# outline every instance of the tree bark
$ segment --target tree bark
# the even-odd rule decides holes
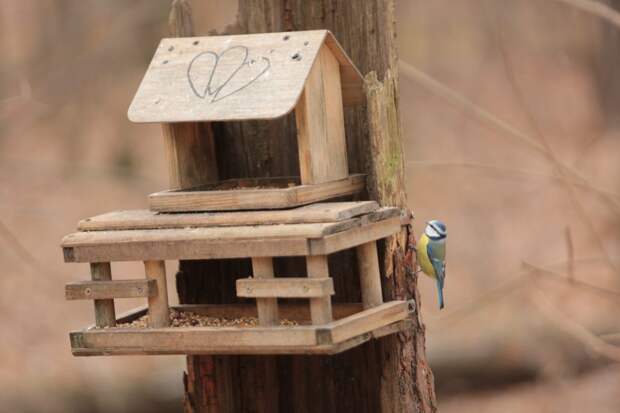
[[[184,378],[186,391],[185,408],[186,412],[436,412],[433,375],[426,361],[424,346],[424,328],[420,320],[415,271],[414,237],[409,225],[402,232],[379,244],[384,300],[415,298],[416,308],[412,330],[368,343],[335,356],[188,356],[187,372]],[[254,33],[327,28],[333,32],[362,73],[369,73],[365,79],[368,101],[366,107],[348,108],[345,113],[349,166],[351,172],[368,173],[368,196],[383,205],[407,207],[404,180],[404,159],[399,122],[397,62],[393,0],[239,0],[238,20],[228,33]],[[299,175],[294,114],[277,120],[214,124],[212,128],[219,178]],[[235,276],[251,274],[250,260],[181,261],[177,278],[177,287],[181,303],[235,303]],[[361,301],[356,257],[353,250],[329,256],[329,268],[334,277],[337,301]],[[189,9],[184,0],[174,0],[171,16],[171,34],[190,35],[192,31],[188,18]],[[305,263],[302,258],[284,259],[274,259],[274,271],[277,276],[301,276],[305,274]],[[183,174],[183,165],[177,165],[178,170],[170,175]]]

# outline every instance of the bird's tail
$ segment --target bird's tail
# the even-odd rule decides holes
[[[439,308],[442,309],[444,308],[444,303],[443,288],[443,284],[442,280],[438,277],[437,276],[436,280],[438,295]]]

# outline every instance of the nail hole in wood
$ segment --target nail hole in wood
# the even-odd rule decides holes
[[[290,38],[290,36],[289,35],[285,35],[283,38],[284,41],[288,41]]]
[[[174,50],[174,46],[170,46],[168,49],[169,52],[172,52]]]
[[[198,45],[199,43],[199,41],[197,40],[193,42],[193,45]]]
[[[297,53],[296,53],[291,56],[291,59],[295,61],[300,61],[302,58],[301,54]]]

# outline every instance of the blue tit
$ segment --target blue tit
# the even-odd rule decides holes
[[[417,246],[417,260],[423,272],[430,277],[435,278],[438,292],[439,309],[444,309],[444,302],[443,291],[445,279],[445,261],[447,232],[446,225],[438,220],[433,220],[428,222],[423,235],[421,236]]]

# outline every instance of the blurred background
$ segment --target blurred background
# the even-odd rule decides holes
[[[401,109],[407,161],[408,193],[418,235],[428,219],[443,218],[449,229],[447,309],[440,313],[437,309],[433,281],[421,278],[422,315],[427,327],[427,353],[435,374],[440,408],[442,412],[620,412],[620,52],[620,0],[397,0],[398,38],[401,60]],[[0,321],[0,404],[5,412],[181,411],[183,357],[72,358],[66,332],[92,323],[92,302],[64,302],[64,283],[87,278],[87,265],[63,265],[59,239],[74,229],[79,219],[114,209],[146,208],[146,195],[168,186],[159,126],[129,124],[125,113],[159,39],[166,36],[169,0],[106,1],[4,0],[0,3],[0,44],[4,56],[0,71]],[[192,1],[197,34],[221,31],[235,20],[237,2],[229,0]],[[142,274],[142,265],[116,264],[113,271]],[[117,313],[137,306],[140,302],[118,300]]]

